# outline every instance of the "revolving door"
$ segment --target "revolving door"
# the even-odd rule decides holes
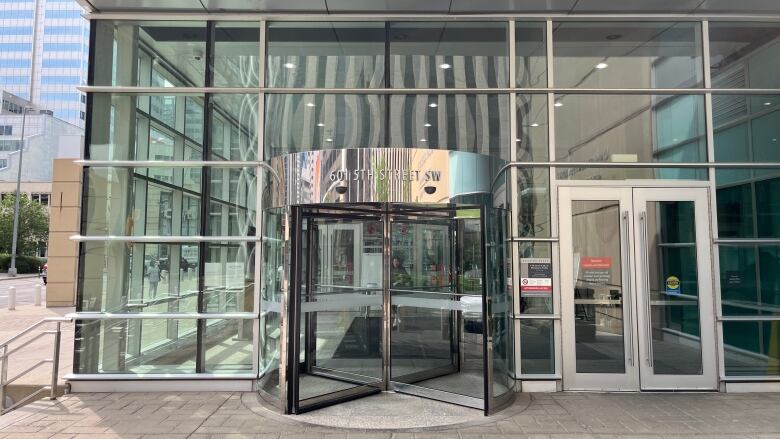
[[[290,207],[290,285],[287,309],[287,340],[285,376],[286,413],[300,413],[383,391],[394,391],[471,407],[492,413],[510,402],[513,394],[512,357],[511,296],[508,285],[510,261],[505,242],[505,211],[484,206],[425,206],[374,203],[355,205],[314,205]]]

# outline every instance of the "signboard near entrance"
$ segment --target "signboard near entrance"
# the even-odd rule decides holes
[[[587,282],[599,285],[605,285],[609,283],[611,279],[612,261],[611,257],[584,257],[580,260],[580,264],[582,272],[582,279]]]
[[[528,297],[541,295],[546,296],[552,293],[552,266],[550,258],[522,258],[520,265],[520,291],[522,296]]]

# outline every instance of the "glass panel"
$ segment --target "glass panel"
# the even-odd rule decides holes
[[[780,67],[780,23],[752,23],[748,22],[734,23],[711,21],[709,25],[710,49],[710,64],[713,88],[780,88],[780,80],[775,73]]]
[[[535,87],[547,87],[546,46],[546,23],[542,22],[515,22],[516,77],[517,87],[522,87],[526,88]]]
[[[307,399],[381,382],[383,369],[382,331],[383,311],[383,222],[379,220],[361,220],[309,218],[305,221],[303,256],[306,260],[301,274],[305,284],[301,286],[301,308],[300,319],[301,337],[299,389],[299,400],[303,406]]]
[[[521,374],[555,374],[554,326],[554,320],[519,320],[520,328],[521,370]]]
[[[258,95],[224,94],[222,95],[212,95],[212,107],[211,160],[253,161],[257,160],[258,140],[257,129]]]
[[[508,226],[507,221],[507,212],[503,210],[487,207],[485,221],[485,295],[488,305],[487,309],[489,322],[488,335],[492,341],[492,359],[492,383],[487,384],[493,388],[491,405],[497,403],[496,399],[508,393],[513,391],[514,382],[512,375],[514,368],[514,332],[512,316],[513,309],[511,288],[508,284],[508,275],[511,271],[511,251],[506,239]]]
[[[556,161],[590,162],[594,161],[615,162],[707,162],[703,96],[685,95],[585,95],[569,94],[556,96]],[[693,169],[651,169],[612,168],[603,170],[585,169],[580,171],[558,170],[559,177],[565,179],[584,179],[597,177],[603,179],[646,178],[671,179],[689,179],[706,178],[706,173]]]
[[[780,315],[780,274],[777,269],[780,265],[780,246],[774,245],[747,245],[743,246],[719,245],[721,300],[723,315],[735,316],[740,315]]]
[[[545,161],[549,160],[547,94],[519,94],[516,99],[517,105],[517,138],[515,139],[518,161]]]
[[[202,96],[142,96],[102,93],[94,93],[92,97],[90,143],[88,147],[88,157],[93,160],[202,160],[203,121],[202,116],[203,100]],[[162,171],[166,176],[171,174],[167,171]]]
[[[552,270],[552,244],[543,242],[521,242],[515,244],[519,246],[520,263],[521,271],[518,277],[520,283],[517,289],[520,298],[519,307],[520,314],[553,314],[553,300],[552,285],[548,290],[537,288],[524,288],[522,282],[523,274],[532,274],[523,272],[523,262],[531,263],[530,259],[534,259],[533,263],[545,263],[537,259],[546,259],[549,266],[549,270]],[[546,268],[541,266],[537,266],[537,271]],[[528,271],[532,268],[529,266]],[[542,277],[538,275],[534,277]]]
[[[356,148],[374,148],[384,146],[385,140],[384,97],[376,95],[356,95],[272,94],[267,97],[266,106],[266,118],[265,155],[266,159],[285,154],[296,152],[325,149]]]
[[[576,373],[625,373],[623,302],[623,283],[621,246],[620,207],[618,201],[572,201],[572,221],[574,281],[575,286],[574,299]]]
[[[268,26],[267,86],[272,87],[303,88],[380,88],[385,86],[385,24],[381,22],[271,22]]]
[[[444,149],[473,152],[509,160],[509,100],[507,95],[483,95],[394,95],[390,97],[390,145],[397,147],[410,147],[434,149]]]
[[[85,171],[88,202],[82,220],[82,232],[87,235],[154,236],[198,235],[200,230],[200,188],[201,168],[108,168],[90,168]],[[209,212],[206,234],[212,236],[255,236],[256,189],[257,181],[255,168],[210,168],[208,173],[211,197],[207,204]],[[197,186],[197,191],[190,189]]]
[[[205,82],[206,22],[176,22],[154,21],[144,22],[97,20],[94,43],[95,59],[99,61],[93,68],[94,76],[93,85],[102,86],[203,87]],[[152,80],[153,72],[162,79],[156,81]]]
[[[652,335],[653,363],[653,373],[658,374],[685,375],[700,375],[702,371],[702,348],[701,344],[695,219],[695,204],[690,201],[653,201],[647,203],[648,263],[650,316]]]
[[[225,313],[230,312],[254,312],[254,270],[255,243],[210,243],[206,244],[203,302],[203,312]]]
[[[253,337],[253,320],[205,320],[205,336],[203,341],[205,354],[205,373],[251,373],[252,369]]]
[[[780,321],[739,322],[733,321],[723,321],[725,372],[727,376],[776,376],[780,375],[780,330]]]
[[[257,183],[256,168],[211,168],[208,173],[210,188],[208,207],[209,215],[207,227],[207,234],[213,236],[255,236],[256,196],[256,187]]]
[[[389,40],[391,87],[400,88],[480,88],[506,87],[508,83],[508,52],[506,22],[449,22],[395,22],[389,24]]]
[[[555,87],[580,88],[684,88],[701,87],[703,83],[701,31],[699,23],[689,22],[564,22],[554,23],[553,42],[555,77]]]
[[[391,379],[394,381],[483,399],[482,372],[482,305],[480,287],[467,280],[472,276],[468,271],[464,274],[463,295],[458,295],[452,280],[454,264],[452,243],[455,221],[422,217],[418,219],[394,220],[391,229],[392,256],[390,277],[391,285]],[[465,253],[458,256],[463,264],[474,263],[476,256],[465,249],[471,248],[474,240],[481,242],[478,225],[476,235],[468,224],[473,224],[475,219],[468,219],[461,227]],[[463,330],[459,356],[457,330]],[[468,294],[476,288],[476,294]],[[456,327],[462,321],[463,328]]]
[[[114,319],[110,320],[87,321],[83,320],[76,321],[76,330],[78,334],[75,349],[78,354],[77,373],[87,374],[92,373],[195,373],[197,335],[193,319],[170,320],[162,319]],[[184,325],[190,329],[181,330],[180,325]]]
[[[286,262],[283,239],[285,232],[284,212],[280,208],[265,211],[262,223],[262,260],[260,280],[260,308],[259,341],[258,345],[259,353],[259,372],[261,377],[260,386],[266,392],[275,396],[279,396],[279,369],[281,349],[280,341],[281,331],[281,306],[284,284],[284,267]]]
[[[81,244],[81,260],[84,267],[79,279],[80,297],[79,311],[90,312],[133,313],[160,313],[197,312],[198,281],[198,266],[199,254],[197,244],[152,244],[109,242],[86,242]]]
[[[518,237],[549,237],[551,232],[549,175],[549,170],[545,168],[537,168],[519,167],[517,171],[517,181],[518,229],[517,233]]]
[[[259,76],[260,32],[259,25],[255,23],[216,23],[215,28],[215,39],[213,68],[215,87],[257,87],[259,83]]]

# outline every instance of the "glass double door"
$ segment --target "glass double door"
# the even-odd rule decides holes
[[[390,210],[387,205],[380,211],[365,209],[299,208],[299,241],[296,245],[290,319],[289,413],[299,413],[387,390],[391,390],[487,410],[486,398],[506,398],[511,388],[509,365],[497,366],[485,359],[497,349],[486,349],[486,342],[506,343],[511,331],[506,324],[493,324],[503,329],[500,337],[489,338],[486,332],[485,238],[482,209]],[[485,396],[487,379],[499,382],[498,389]],[[501,310],[495,309],[495,320],[502,320]],[[511,358],[506,349],[498,349],[500,355]]]
[[[560,233],[564,388],[568,390],[713,390],[717,388],[708,198],[706,188],[633,188],[565,187],[560,189]]]

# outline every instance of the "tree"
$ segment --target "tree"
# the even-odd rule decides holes
[[[17,248],[17,255],[25,255],[36,256],[38,248],[47,244],[49,229],[49,219],[48,212],[40,203],[32,201],[27,194],[21,193],[19,208],[20,209]],[[12,250],[12,244],[15,194],[11,193],[6,195],[0,202],[0,253],[10,254]]]

